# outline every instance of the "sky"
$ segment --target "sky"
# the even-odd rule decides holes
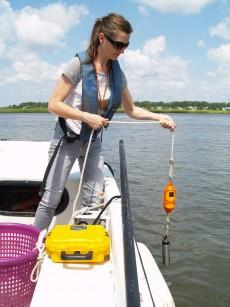
[[[48,101],[53,89],[64,67],[76,53],[86,49],[95,19],[111,12],[119,13],[129,20],[134,30],[130,38],[130,46],[118,59],[127,79],[128,86],[134,101],[176,101],[193,100],[213,102],[230,102],[230,0],[102,0],[29,1],[21,0],[10,1],[0,0],[0,107],[31,101],[42,102]]]

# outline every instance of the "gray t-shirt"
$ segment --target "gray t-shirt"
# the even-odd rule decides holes
[[[78,57],[74,57],[67,65],[64,70],[63,73],[70,81],[74,86],[73,90],[68,95],[65,100],[65,103],[71,106],[80,110],[82,109],[82,86],[81,69],[81,65],[80,61]],[[81,129],[81,121],[69,119],[67,119],[66,122],[70,129],[72,129],[75,133],[79,134]],[[105,85],[107,78],[106,74],[104,73],[98,73],[98,77],[99,87],[100,93],[104,93]],[[126,88],[127,87],[127,83],[126,78],[122,70],[121,69],[122,81],[122,89]],[[111,95],[110,87],[108,83],[108,87],[106,91],[104,99],[108,101]],[[99,109],[99,114],[103,111]]]
[[[81,64],[79,58],[76,56],[68,63],[63,72],[63,73],[71,82],[75,87],[77,84],[81,79]],[[127,81],[124,73],[122,69],[121,68],[122,85],[122,89],[127,87]]]

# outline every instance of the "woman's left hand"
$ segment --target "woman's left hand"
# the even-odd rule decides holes
[[[176,127],[176,125],[172,118],[170,116],[162,114],[160,114],[160,116],[159,121],[161,125],[163,128],[167,128],[171,130],[171,131],[175,131],[174,130]]]

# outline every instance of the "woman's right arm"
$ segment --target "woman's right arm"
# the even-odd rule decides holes
[[[91,114],[87,112],[84,112],[76,108],[74,108],[64,103],[64,101],[74,87],[74,86],[68,78],[63,74],[62,75],[57,84],[53,92],[49,101],[48,108],[49,112],[55,113],[56,114],[61,117],[68,119],[72,119],[81,121],[87,123],[91,128],[96,129],[102,128],[104,126],[108,124],[108,120],[100,116],[95,114]]]

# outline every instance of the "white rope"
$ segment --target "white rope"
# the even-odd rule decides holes
[[[73,208],[71,218],[69,222],[71,225],[74,223],[74,218],[76,213],[75,212],[78,201],[80,195],[83,179],[86,163],[90,147],[92,141],[92,137],[94,132],[94,129],[92,129],[92,132],[91,132],[87,148],[85,155],[82,169],[80,179],[78,190],[78,192],[76,196],[73,204]]]
[[[39,251],[39,255],[38,255],[36,264],[33,269],[31,273],[30,278],[31,282],[32,282],[36,283],[38,279],[41,269],[41,266],[43,262],[46,255],[45,249],[45,245],[43,242],[42,246],[37,246],[37,247]]]
[[[93,129],[90,136],[89,140],[88,145],[85,156],[79,184],[78,192],[76,196],[74,201],[73,206],[72,214],[70,219],[69,224],[73,224],[74,223],[74,219],[76,215],[81,214],[87,212],[96,208],[96,206],[92,206],[83,208],[79,210],[76,210],[76,208],[80,194],[81,190],[82,184],[85,168],[86,163],[90,146],[92,141],[92,137],[94,132],[94,129]],[[108,121],[109,125],[110,123],[113,124],[161,124],[161,122],[157,121],[145,121],[141,120],[143,121]]]
[[[166,223],[165,236],[163,237],[168,237],[169,235],[170,220],[170,213],[168,213],[166,217]]]
[[[112,120],[114,121],[109,121],[109,125],[110,123],[113,124],[161,124],[161,121],[129,121],[118,121]],[[173,156],[174,148],[174,131],[172,131],[172,135],[171,152],[170,164],[169,173],[169,179],[172,179],[173,175],[173,168],[174,160]]]
[[[172,132],[172,137],[171,150],[171,160],[173,160],[174,152],[174,132]]]
[[[160,124],[160,122],[158,121],[145,121],[141,120],[143,121],[108,121],[109,125],[110,123],[113,124]]]
[[[75,211],[74,214],[74,218],[79,215],[82,215],[86,213],[87,215],[87,213],[96,209],[98,209],[104,206],[104,204],[103,203],[96,205],[88,207],[90,206],[87,206],[83,207],[80,209]]]
[[[41,266],[46,256],[44,240],[46,236],[47,232],[47,229],[45,229],[41,231],[38,238],[35,249],[38,249],[39,253],[37,259],[37,261],[31,273],[30,278],[31,282],[32,282],[36,283],[38,279],[41,269]]]
[[[169,170],[169,179],[171,180],[173,176],[173,172],[174,160],[174,132],[172,132],[172,136],[171,147],[171,156],[169,161],[170,165]]]
[[[172,180],[173,176],[174,159],[174,132],[172,132],[171,150],[171,154],[169,162],[170,165],[169,170],[169,180]],[[170,213],[168,213],[166,217],[166,223],[165,236],[163,237],[167,238],[169,236],[170,220]]]

